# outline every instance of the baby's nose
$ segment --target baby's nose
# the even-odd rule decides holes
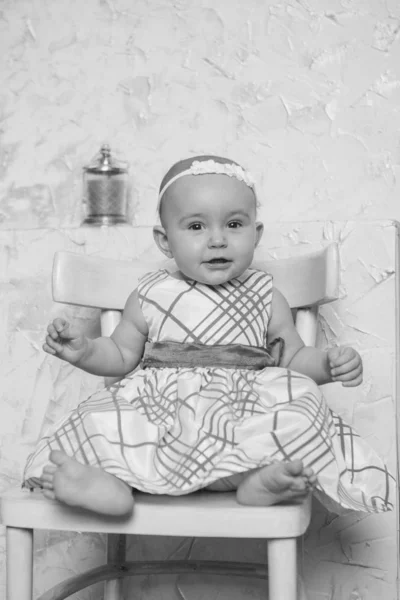
[[[214,247],[225,247],[227,244],[226,237],[224,231],[222,230],[217,229],[212,231],[209,238],[209,246]]]

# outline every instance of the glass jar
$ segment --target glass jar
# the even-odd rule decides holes
[[[112,157],[110,147],[106,144],[101,147],[99,152],[94,158],[91,164],[83,168],[83,178],[84,196],[83,201],[85,209],[85,216],[83,224],[100,225],[112,225],[116,224],[127,223],[128,164]]]

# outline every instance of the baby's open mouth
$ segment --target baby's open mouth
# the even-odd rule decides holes
[[[230,262],[228,259],[222,258],[215,258],[208,261],[206,261],[210,264],[222,264]]]

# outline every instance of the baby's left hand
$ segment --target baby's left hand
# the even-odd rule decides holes
[[[327,351],[328,364],[333,382],[340,381],[344,387],[352,387],[360,385],[363,379],[363,367],[361,357],[357,351],[350,347],[344,346],[332,348]]]

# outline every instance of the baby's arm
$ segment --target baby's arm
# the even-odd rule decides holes
[[[47,338],[43,348],[46,352],[57,356],[92,374],[111,377],[122,377],[134,369],[139,363],[142,357],[148,332],[146,323],[139,304],[137,292],[135,291],[130,295],[125,306],[121,320],[110,337],[100,337],[93,340],[81,334],[75,327],[58,318],[49,325]]]
[[[323,351],[317,348],[305,346],[294,325],[290,308],[285,297],[274,287],[271,307],[272,313],[268,328],[268,342],[278,337],[283,338],[285,343],[284,351],[280,365],[306,375],[315,381],[319,386],[334,381],[341,381],[344,386],[356,386],[362,382],[362,363],[361,358],[357,352],[351,348],[345,347],[332,348],[327,351]]]

